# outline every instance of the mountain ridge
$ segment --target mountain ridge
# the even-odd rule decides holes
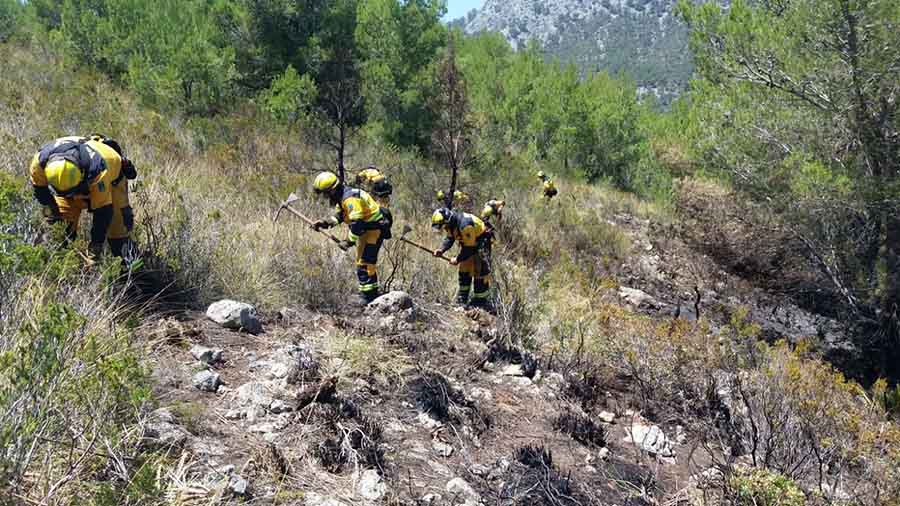
[[[531,40],[537,41],[547,56],[568,63],[574,63],[583,74],[605,70],[612,74],[624,73],[635,81],[642,95],[652,94],[664,104],[671,102],[686,87],[694,68],[688,47],[686,26],[672,14],[677,0],[487,0],[482,8],[452,23],[470,34],[488,31],[500,32],[515,49],[521,49]]]

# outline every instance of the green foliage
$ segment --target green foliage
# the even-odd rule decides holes
[[[292,124],[309,120],[309,111],[316,99],[317,93],[314,81],[307,75],[300,76],[293,66],[288,66],[287,70],[273,81],[271,87],[263,97],[266,110],[277,120]]]
[[[514,53],[501,35],[485,34],[463,40],[460,46],[461,66],[469,84],[473,116],[480,133],[478,140],[481,151],[499,163],[506,163],[501,153],[510,145],[516,146],[549,170],[583,178],[591,182],[610,181],[619,187],[657,198],[666,199],[671,187],[671,178],[648,147],[646,123],[658,113],[640,105],[633,83],[601,73],[580,77],[575,67],[545,62],[539,46],[533,45]]]
[[[233,86],[236,76],[234,50],[227,45],[220,28],[212,17],[211,3],[206,0],[165,0],[150,2],[142,0],[41,0],[30,5],[37,17],[50,30],[52,39],[61,40],[80,64],[88,63],[130,85],[150,104],[160,107],[175,107],[193,113],[211,113],[225,105],[233,94]]]
[[[895,47],[900,43],[900,12],[895,1],[885,0],[858,2],[845,0],[776,2],[734,1],[727,10],[712,2],[699,4],[685,0],[677,8],[691,29],[691,42],[701,79],[693,87],[691,97],[701,129],[694,133],[694,156],[777,217],[783,230],[802,245],[810,271],[817,272],[821,280],[819,288],[841,304],[834,311],[861,324],[860,344],[872,353],[878,374],[897,374],[895,343],[900,330],[895,309],[900,301],[900,191],[900,136],[900,117],[896,109],[897,80]]]
[[[795,482],[769,470],[758,468],[737,472],[729,481],[729,485],[734,496],[734,506],[802,506],[806,504],[805,496]]]
[[[0,0],[0,43],[6,42],[18,31],[20,23],[23,17],[23,5],[17,0]]]
[[[0,459],[0,474],[5,482],[17,480],[27,467],[35,445],[43,445],[47,440],[65,439],[67,431],[79,421],[89,424],[84,429],[100,437],[115,437],[121,429],[120,423],[132,419],[140,405],[149,399],[149,391],[145,386],[145,374],[134,353],[129,350],[125,339],[111,341],[84,334],[85,319],[68,306],[50,302],[41,308],[34,321],[23,321],[16,340],[0,352],[0,405],[3,415],[0,425],[0,441],[7,450]],[[95,417],[96,412],[104,412],[104,417]]]
[[[429,94],[429,72],[441,49],[446,45],[447,31],[439,21],[445,9],[445,2],[441,0],[418,0],[401,2],[397,0],[361,0],[359,4],[355,37],[362,56],[363,93],[366,98],[370,127],[376,135],[395,145],[426,147],[433,118],[426,105]]]

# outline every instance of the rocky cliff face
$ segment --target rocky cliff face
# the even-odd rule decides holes
[[[563,61],[575,63],[584,73],[604,70],[614,73],[623,72],[636,81],[641,92],[655,94],[664,104],[685,88],[693,69],[688,49],[686,27],[672,15],[676,0],[487,0],[481,10],[472,12],[464,19],[458,21],[468,33],[487,31],[497,31],[503,34],[515,48],[522,48],[531,40],[537,40],[550,56],[558,57]]]

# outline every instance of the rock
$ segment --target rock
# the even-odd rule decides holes
[[[248,496],[249,482],[245,479],[240,476],[235,474],[230,477],[228,487],[234,496],[240,497],[244,497]]]
[[[190,351],[191,355],[196,359],[208,365],[213,365],[222,361],[223,357],[223,350],[218,348],[211,348],[200,345],[194,345]]]
[[[263,434],[272,433],[276,431],[276,427],[275,423],[269,422],[251,425],[247,430],[252,433],[256,433]]]
[[[503,368],[499,373],[503,376],[520,377],[524,376],[524,372],[522,366],[518,364],[512,364]]]
[[[425,495],[421,498],[421,502],[425,505],[435,505],[439,504],[443,498],[440,494],[429,493]]]
[[[660,457],[674,457],[671,443],[664,433],[661,428],[655,425],[649,426],[635,423],[631,428],[625,441],[636,445],[644,451]]]
[[[244,417],[244,412],[239,409],[230,409],[223,415],[225,419],[230,420],[239,420]]]
[[[425,429],[432,430],[442,426],[443,424],[439,421],[433,418],[427,413],[421,413],[417,416],[417,420]]]
[[[514,383],[518,385],[520,387],[529,387],[533,386],[533,383],[531,379],[523,376],[524,377],[513,377],[513,379]]]
[[[142,437],[144,444],[151,448],[164,449],[183,446],[190,436],[187,430],[179,425],[174,415],[167,408],[160,408],[150,414],[148,421],[145,425]]]
[[[347,506],[346,504],[337,500],[329,498],[326,498],[316,493],[312,492],[307,492],[309,493],[304,494],[305,499],[304,504],[306,506]]]
[[[446,458],[451,456],[454,450],[452,446],[448,444],[438,440],[434,440],[432,446],[433,450],[439,455]]]
[[[294,384],[304,380],[304,373],[315,373],[319,367],[318,361],[309,347],[297,345],[280,348],[271,354],[267,360],[254,363],[250,368],[268,368],[267,377],[271,379],[286,379],[288,384]]]
[[[285,413],[293,411],[295,407],[288,403],[284,401],[275,399],[271,404],[269,408],[270,412],[277,414]]]
[[[469,470],[469,472],[476,476],[487,476],[490,472],[490,468],[484,465],[477,464],[472,466]]]
[[[392,291],[377,298],[367,305],[366,312],[371,314],[375,313],[388,314],[393,314],[413,307],[413,301],[409,294],[401,291]]]
[[[252,405],[247,407],[242,410],[242,415],[248,423],[255,423],[266,416],[266,410],[261,406],[256,405]]]
[[[221,384],[221,379],[218,373],[209,370],[205,370],[195,374],[192,381],[194,386],[201,391],[212,392],[216,392]]]
[[[602,422],[611,424],[612,423],[613,423],[616,417],[615,414],[607,411],[601,411],[598,415],[598,417]]]
[[[619,292],[619,297],[623,299],[628,304],[636,308],[645,309],[658,309],[662,306],[654,297],[640,290],[626,287],[620,287]]]
[[[675,440],[677,444],[683,444],[687,441],[687,437],[683,426],[679,425],[675,427]]]
[[[370,501],[378,501],[387,494],[387,485],[383,480],[380,474],[375,470],[366,470],[361,476],[357,488],[359,495]]]
[[[289,364],[279,362],[272,365],[269,371],[269,376],[273,378],[277,378],[279,379],[287,377],[291,371],[291,368]]]
[[[544,375],[541,382],[544,385],[553,390],[559,391],[564,387],[565,383],[565,378],[561,373],[551,372]]]
[[[268,410],[274,400],[274,396],[266,384],[259,382],[249,382],[238,387],[235,394],[237,402],[242,406],[258,406]]]
[[[196,359],[206,364],[211,365],[221,362],[223,355],[223,350],[211,348],[199,345],[194,345],[190,351],[191,355]]]
[[[470,391],[468,397],[474,399],[488,402],[492,400],[493,396],[490,390],[484,388],[478,387],[473,387]]]
[[[478,504],[481,499],[478,493],[474,490],[470,484],[460,477],[458,477],[449,481],[446,486],[446,491],[454,501],[463,500],[467,505],[472,504]]]
[[[262,331],[262,326],[254,307],[248,304],[226,299],[214,303],[209,306],[206,313],[207,317],[226,328],[235,329],[241,329],[252,334],[256,334]]]

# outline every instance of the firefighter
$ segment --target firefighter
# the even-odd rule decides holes
[[[365,191],[346,186],[333,172],[321,172],[314,180],[314,191],[328,198],[330,203],[335,205],[335,214],[328,218],[316,221],[312,226],[316,230],[331,228],[343,222],[349,226],[348,238],[342,242],[341,246],[344,250],[356,246],[356,261],[360,300],[365,305],[379,296],[379,284],[376,267],[379,253],[386,233],[390,226],[384,218],[380,206],[372,196]]]
[[[445,233],[446,237],[441,247],[432,253],[437,257],[443,256],[457,241],[461,245],[458,255],[450,260],[451,265],[458,265],[458,282],[459,288],[456,300],[458,304],[467,304],[474,307],[487,307],[490,290],[490,266],[485,257],[490,247],[490,240],[485,223],[478,216],[441,207],[432,214],[432,227]]]
[[[505,201],[501,200],[493,199],[486,202],[481,212],[480,217],[488,226],[491,226],[491,221],[495,216],[497,220],[502,220],[502,211],[505,206]]]
[[[121,154],[121,148],[116,142],[101,136],[94,138],[71,136],[57,139],[42,146],[32,159],[30,167],[31,182],[36,200],[45,207],[48,223],[65,222],[67,239],[72,241],[76,237],[81,214],[85,209],[93,215],[92,226],[90,233],[89,250],[94,257],[102,253],[104,244],[108,239],[112,253],[121,257],[126,246],[130,241],[130,232],[133,226],[133,214],[127,199],[127,180],[136,177],[136,171],[132,162]]]
[[[456,190],[453,194],[453,204],[457,204],[462,205],[468,204],[470,200],[470,196],[462,191]],[[443,190],[439,190],[434,193],[439,204],[443,205],[447,205],[447,202],[445,202],[446,194]]]
[[[558,194],[558,190],[552,180],[542,171],[537,173],[538,179],[542,181],[542,188],[543,196],[546,200],[550,200]]]
[[[355,178],[355,184],[361,189],[373,196],[380,206],[383,215],[388,224],[392,225],[393,221],[392,214],[389,208],[393,187],[388,177],[374,165],[369,165],[367,168],[359,172]],[[383,233],[383,239],[390,239],[390,225]]]

